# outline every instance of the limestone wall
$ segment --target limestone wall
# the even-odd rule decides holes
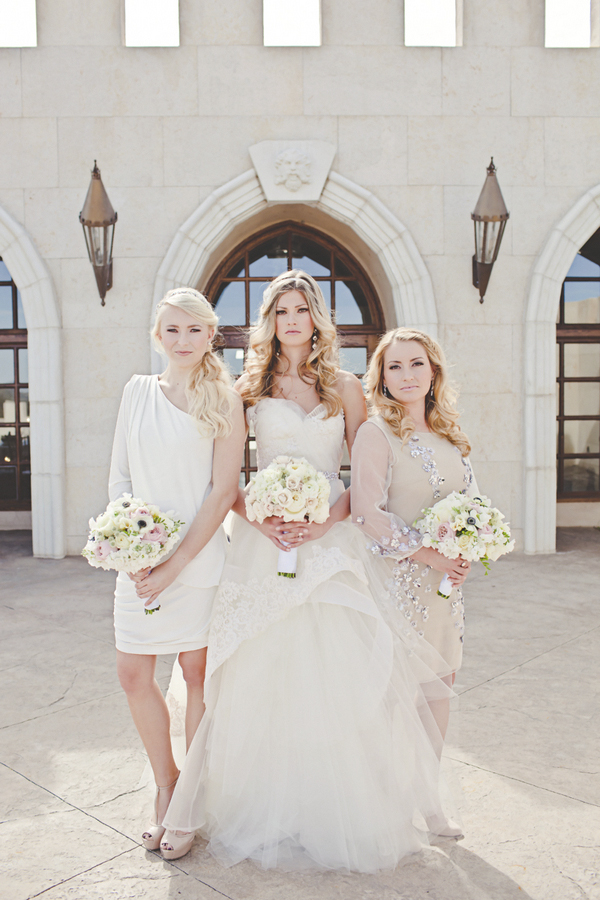
[[[112,432],[122,386],[132,373],[150,371],[148,327],[156,273],[177,230],[212,191],[251,168],[248,146],[266,139],[321,139],[337,146],[332,170],[370,191],[408,228],[432,278],[440,333],[460,389],[464,424],[474,444],[473,460],[481,487],[505,510],[522,541],[524,449],[524,321],[533,266],[553,228],[588,190],[600,182],[599,50],[543,49],[543,0],[503,0],[488,7],[465,0],[463,48],[404,48],[400,0],[323,0],[323,47],[306,49],[262,47],[261,0],[181,0],[181,48],[125,48],[121,43],[120,0],[38,0],[38,48],[0,50],[0,206],[25,229],[50,271],[62,318],[64,402],[66,430],[66,528],[68,553],[79,551],[89,515],[103,507]],[[471,283],[472,225],[470,218],[492,154],[511,217],[483,307]],[[101,309],[78,218],[95,158],[118,217],[115,241],[114,286]],[[589,234],[600,225],[590,219]]]

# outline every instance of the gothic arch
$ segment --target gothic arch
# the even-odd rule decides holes
[[[0,253],[21,293],[28,328],[31,437],[31,466],[33,551],[36,557],[63,558],[66,549],[64,505],[65,465],[64,442],[64,415],[61,346],[60,314],[50,274],[27,232],[16,220],[0,207]]]
[[[525,550],[529,553],[552,553],[555,549],[556,517],[556,445],[555,424],[556,366],[555,359],[556,325],[562,283],[579,249],[600,226],[600,184],[586,193],[551,231],[547,241],[534,266],[526,312],[524,343],[525,398],[524,409],[525,471],[524,486]]]
[[[437,330],[437,315],[431,279],[412,237],[406,228],[372,193],[334,172],[330,172],[317,206],[319,210],[348,225],[377,256],[389,282],[398,324],[407,323],[435,335]],[[255,171],[251,169],[212,192],[177,232],[159,269],[155,283],[153,309],[167,290],[177,286],[198,284],[214,251],[238,224],[264,210],[270,205],[266,199]]]

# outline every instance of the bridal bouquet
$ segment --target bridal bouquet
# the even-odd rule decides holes
[[[491,506],[489,499],[485,497],[470,498],[458,492],[454,491],[431,507],[423,511],[423,516],[413,524],[424,537],[423,546],[433,548],[449,559],[461,558],[471,561],[480,560],[488,573],[490,561],[495,561],[501,556],[513,550],[514,545],[508,524],[504,522],[504,516],[499,510]],[[440,596],[449,597],[453,586],[446,574],[437,590]]]
[[[183,523],[173,518],[173,510],[163,515],[158,507],[147,503],[128,494],[124,494],[121,498],[108,504],[107,510],[95,519],[89,519],[89,536],[82,553],[92,567],[134,573],[144,568],[156,565],[172,548],[180,538],[179,531]],[[145,609],[146,614],[150,614],[160,608],[158,600]]]
[[[324,474],[318,471],[303,458],[279,456],[267,467],[256,474],[247,485],[245,503],[248,520],[262,523],[265,518],[274,516],[283,518],[287,522],[300,522],[304,521],[322,523],[329,517],[329,504],[330,484]],[[287,551],[279,551],[278,574],[287,577],[296,577],[297,548]]]

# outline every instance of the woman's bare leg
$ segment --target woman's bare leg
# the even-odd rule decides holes
[[[206,666],[207,649],[203,648],[198,650],[182,652],[178,657],[182,670],[187,689],[187,698],[185,723],[186,741],[186,752],[189,747],[205,711],[204,696],[204,682]]]
[[[170,721],[167,706],[155,677],[156,656],[125,653],[117,650],[117,669],[119,680],[126,694],[133,720],[147,752],[157,786],[169,785],[178,777],[178,770],[173,757],[170,734]],[[157,823],[161,821],[170,801],[172,792],[162,790],[159,794],[157,808]]]
[[[450,701],[448,698],[428,701],[428,705],[444,742],[449,724]],[[455,673],[453,673],[441,679],[444,683],[450,687],[454,684],[455,678]]]

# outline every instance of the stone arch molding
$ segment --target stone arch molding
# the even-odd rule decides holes
[[[406,228],[372,193],[331,170],[316,203],[317,207],[334,218],[348,224],[377,255],[389,280],[398,321],[421,329],[435,336],[437,329],[437,316],[431,278],[413,239]],[[177,232],[159,269],[155,284],[153,310],[166,291],[175,287],[197,284],[211,255],[235,226],[266,208],[269,204],[255,170],[251,169],[212,192]],[[159,356],[153,360],[154,371],[160,371]]]
[[[556,321],[559,307],[561,287],[576,254],[584,243],[600,226],[600,184],[586,193],[553,229],[534,266],[526,312],[524,343],[525,401],[524,408],[525,464],[524,494],[525,532],[525,550],[529,553],[551,553],[555,551],[556,520],[556,480],[555,421],[556,363],[555,359]]]
[[[34,556],[61,559],[66,553],[64,502],[65,468],[64,437],[64,407],[63,398],[60,315],[56,297],[50,274],[27,232],[16,220],[0,207],[0,253],[21,293],[28,328],[31,434],[32,533]]]

